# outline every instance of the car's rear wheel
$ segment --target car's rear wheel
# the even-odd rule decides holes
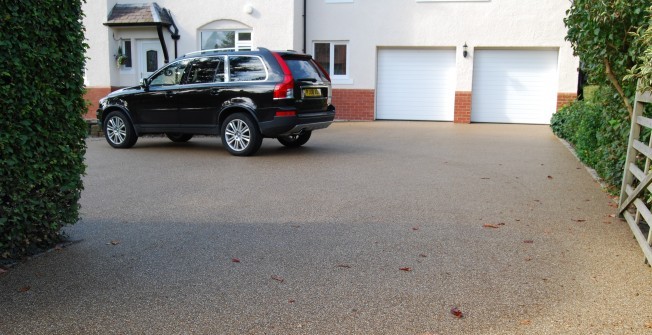
[[[174,142],[181,143],[186,142],[193,138],[193,134],[172,133],[171,133],[166,133],[167,138]]]
[[[307,143],[311,136],[312,131],[306,131],[299,134],[278,137],[277,140],[282,144],[287,147],[299,147]]]
[[[251,118],[251,117],[243,113],[235,113],[235,114],[228,116],[222,125],[221,133],[222,137],[222,142],[224,146],[232,155],[241,156],[248,156],[254,154],[260,147],[262,143],[262,137],[255,122]]]
[[[129,119],[122,112],[114,111],[109,113],[104,121],[104,131],[107,142],[114,148],[130,148],[135,144],[138,138]]]

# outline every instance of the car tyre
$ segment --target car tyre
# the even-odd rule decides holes
[[[166,133],[167,138],[174,142],[178,143],[182,143],[187,142],[191,139],[193,138],[193,134],[172,133]]]
[[[258,151],[262,143],[262,136],[259,131],[255,122],[251,118],[251,117],[243,113],[236,113],[227,117],[223,123],[221,129],[221,134],[223,146],[233,155],[238,156],[249,156]]]
[[[130,148],[135,144],[138,138],[129,118],[123,113],[118,111],[113,111],[108,114],[103,123],[104,127],[105,138],[110,145],[115,148]]]
[[[282,144],[287,147],[299,147],[307,143],[311,136],[312,131],[305,131],[301,133],[293,135],[285,136],[281,136],[276,139]]]

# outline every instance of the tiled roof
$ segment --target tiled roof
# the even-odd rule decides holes
[[[172,24],[172,20],[167,11],[156,3],[142,3],[140,4],[116,4],[111,11],[107,21],[104,25],[111,26],[147,26],[158,25],[169,26]]]

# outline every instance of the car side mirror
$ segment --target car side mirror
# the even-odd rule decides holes
[[[148,84],[148,82],[146,78],[141,78],[140,82],[140,86],[143,88],[147,88]]]

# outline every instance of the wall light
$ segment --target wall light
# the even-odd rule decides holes
[[[465,41],[465,44],[463,46],[463,56],[465,59],[468,55],[468,47]]]
[[[252,14],[254,10],[253,6],[249,5],[246,5],[244,8],[244,12],[247,14]]]

